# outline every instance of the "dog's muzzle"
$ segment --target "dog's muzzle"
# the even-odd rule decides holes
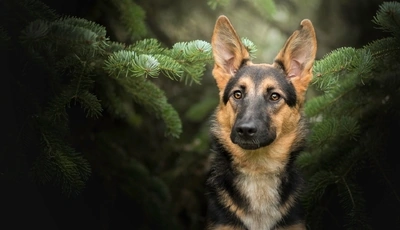
[[[262,125],[255,122],[244,122],[235,124],[231,132],[231,141],[239,146],[244,149],[249,150],[253,150],[264,147],[270,144],[274,141],[276,136],[275,132],[269,129],[265,129]]]

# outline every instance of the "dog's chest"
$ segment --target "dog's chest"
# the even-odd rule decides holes
[[[281,219],[282,215],[279,209],[280,196],[278,187],[279,189],[280,180],[277,176],[263,175],[251,176],[247,175],[243,175],[238,178],[237,184],[243,192],[249,203],[248,211],[244,213],[244,214],[241,218],[243,222],[249,230],[269,230]]]

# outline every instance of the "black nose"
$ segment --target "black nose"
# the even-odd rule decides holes
[[[255,124],[253,123],[246,123],[239,125],[236,127],[236,131],[239,136],[244,137],[250,137],[254,136],[257,132],[257,128]]]

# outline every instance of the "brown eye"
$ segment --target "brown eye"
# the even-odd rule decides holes
[[[276,93],[272,93],[270,96],[270,100],[275,101],[276,101],[280,99],[280,95]]]
[[[240,91],[234,91],[233,94],[234,98],[237,99],[241,99],[242,97],[242,92]]]

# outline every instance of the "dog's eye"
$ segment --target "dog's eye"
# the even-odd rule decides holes
[[[279,100],[281,96],[277,93],[272,93],[270,96],[270,100],[275,101]]]
[[[234,98],[237,99],[241,99],[242,97],[242,92],[238,90],[236,91],[234,91],[233,94]]]

